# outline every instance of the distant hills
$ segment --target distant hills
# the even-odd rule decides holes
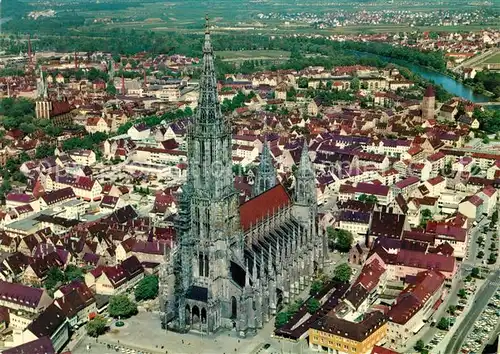
[[[19,17],[23,16],[25,14],[29,11],[29,5],[20,1],[16,0],[0,0],[0,8],[1,6],[0,18]]]

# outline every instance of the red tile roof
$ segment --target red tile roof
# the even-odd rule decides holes
[[[267,217],[268,214],[271,215],[281,208],[288,206],[291,202],[290,198],[285,189],[280,183],[274,187],[241,205],[239,209],[240,213],[240,223],[244,231],[249,229],[253,223],[254,225],[260,220]]]
[[[429,300],[441,287],[443,285],[445,278],[440,272],[431,270],[418,273],[417,276],[416,283],[410,285],[400,293],[396,301],[395,305],[393,305],[387,315],[390,321],[401,324],[407,323]]]
[[[30,287],[15,283],[0,281],[0,299],[21,305],[33,308],[37,307],[44,292],[42,289]]]
[[[374,346],[371,352],[371,354],[399,354],[399,352],[394,351],[377,345],[375,346]]]
[[[432,185],[434,186],[444,181],[445,181],[443,177],[441,176],[436,176],[436,177],[428,179],[427,182]]]
[[[425,253],[417,251],[409,250],[405,249],[401,249],[397,255],[396,260],[396,264],[415,268],[426,269],[432,269],[440,271],[449,272],[454,272],[456,262],[454,257],[446,256],[437,254]]]
[[[435,233],[439,236],[445,236],[445,237],[454,239],[456,241],[464,242],[466,238],[467,230],[463,228],[450,225],[446,224],[437,224],[436,227]]]
[[[370,293],[377,285],[382,275],[385,271],[384,267],[379,263],[379,260],[375,259],[373,261],[365,265],[357,279],[353,285],[360,284]]]
[[[52,102],[52,109],[49,116],[53,117],[67,113],[71,112],[71,107],[68,101],[54,101],[56,102]]]

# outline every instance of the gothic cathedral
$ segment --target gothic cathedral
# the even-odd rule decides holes
[[[232,158],[232,134],[230,118],[222,115],[218,98],[212,46],[207,19],[203,55],[203,65],[198,106],[188,130],[187,142],[188,150],[188,177],[178,201],[179,211],[175,220],[177,246],[163,266],[160,284],[162,327],[183,332],[193,329],[211,334],[223,328],[235,329],[243,336],[253,334],[266,323],[282,304],[288,303],[310,283],[314,271],[323,266],[324,239],[317,229],[317,205],[314,169],[310,160],[306,142],[303,148],[300,163],[295,175],[295,199],[291,199],[282,185],[278,182],[268,146],[264,144],[253,192],[253,198],[240,205],[237,192],[233,185]]]

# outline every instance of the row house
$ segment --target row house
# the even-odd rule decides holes
[[[55,302],[54,300],[55,305],[59,307],[65,315],[67,317],[70,328],[75,329],[88,322],[97,312],[96,301],[94,295],[84,282],[78,281],[74,281],[66,285],[61,286],[54,294]]]
[[[375,345],[380,344],[385,340],[387,333],[387,320],[384,314],[378,310],[365,314],[360,322],[356,322],[341,318],[339,313],[332,313],[325,316],[315,322],[310,328],[308,332],[309,336],[309,346],[312,351],[323,351],[343,353],[356,353],[369,354]]]
[[[342,210],[340,213],[336,222],[336,227],[339,229],[346,230],[350,232],[354,235],[366,235],[370,227],[371,216],[370,212],[355,211],[347,210]]]
[[[60,258],[57,252],[51,252],[45,256],[37,259],[33,262],[28,265],[23,274],[21,279],[23,283],[28,285],[37,287],[41,286],[51,268],[60,268],[63,266],[63,262]]]
[[[109,134],[111,129],[110,128],[106,120],[102,117],[88,117],[85,123],[85,130],[90,134],[94,134],[98,132]]]
[[[25,311],[29,313],[39,313],[46,309],[52,302],[52,299],[44,288],[37,288],[16,283],[12,283],[0,280],[0,305],[8,308],[12,311]]]
[[[144,276],[144,270],[137,257],[131,256],[123,261],[120,265],[109,267],[98,267],[85,275],[85,283],[89,288],[94,289],[95,293],[105,295],[114,295],[122,293],[136,285]]]
[[[491,180],[500,179],[500,159],[498,159],[487,169],[486,178]]]
[[[439,197],[441,194],[446,188],[446,181],[444,177],[440,176],[436,176],[425,181],[424,184],[428,191],[428,196],[435,197]]]
[[[157,148],[147,147],[138,147],[132,155],[131,160],[135,162],[151,164],[169,165],[173,165],[177,164],[186,160],[186,152],[178,150],[170,150]]]
[[[483,170],[487,170],[488,169],[498,161],[500,160],[500,155],[496,154],[484,153],[472,153],[471,157],[474,159],[476,165]]]
[[[69,156],[76,164],[84,166],[89,166],[94,165],[97,161],[95,152],[91,150],[77,149],[78,150],[73,150],[66,152]]]
[[[399,173],[396,169],[392,168],[387,169],[382,171],[378,171],[376,177],[375,175],[375,179],[379,180],[382,184],[387,186],[391,186],[397,182],[400,178],[401,177]]]
[[[102,186],[98,181],[89,177],[77,176],[68,174],[64,175],[50,174],[46,180],[46,190],[53,191],[62,190],[66,188],[71,188],[77,198],[81,199],[88,202],[93,201],[97,201],[102,199]]]
[[[455,276],[458,268],[458,264],[454,256],[433,253],[429,253],[423,250],[407,249],[401,248],[391,249],[387,249],[379,245],[372,249],[367,259],[367,263],[377,258],[387,270],[388,274],[388,280],[395,281],[404,281],[409,276],[416,276],[419,272],[429,270],[438,271],[444,275],[447,282],[451,282]]]
[[[399,158],[411,148],[411,140],[391,139],[384,139],[379,141],[363,147],[366,151],[370,152],[389,156]]]
[[[125,161],[128,157],[132,155],[136,148],[136,144],[132,139],[128,138],[129,137],[125,138],[113,138],[109,139],[104,142],[104,157],[109,160],[114,159]]]
[[[32,322],[28,326],[22,333],[15,332],[13,337],[14,345],[19,345],[23,344],[46,337],[50,338],[55,352],[59,352],[68,341],[69,339],[69,325],[66,317],[63,311],[54,304],[51,304]]]
[[[437,176],[440,172],[444,170],[446,162],[445,154],[443,152],[439,151],[435,153],[434,153],[427,157],[427,161],[430,162],[431,166],[431,176],[433,177]]]
[[[404,347],[409,340],[422,328],[436,310],[439,305],[442,295],[445,281],[445,277],[440,272],[432,270],[427,270],[417,274],[414,281],[400,293],[395,302],[391,305],[387,314],[388,320],[387,343],[391,348],[400,347]]]
[[[414,176],[411,176],[397,182],[391,187],[393,190],[393,194],[396,195],[401,194],[406,198],[413,195],[414,192],[416,191],[420,184],[420,180],[419,178]]]
[[[365,196],[371,195],[377,197],[377,203],[381,205],[385,206],[389,205],[392,201],[394,195],[390,187],[383,185],[373,184],[361,182],[356,185],[354,193],[354,199],[360,200],[359,199],[361,195],[367,195]]]
[[[427,228],[426,231],[434,231],[435,237],[434,246],[438,246],[446,243],[453,247],[453,256],[460,259],[464,258],[466,254],[468,241],[468,231],[464,228],[443,223],[438,223],[435,228],[435,230],[433,226]]]
[[[40,208],[41,210],[57,206],[62,204],[68,201],[75,200],[77,198],[73,188],[69,187],[64,187],[66,188],[57,189],[50,191],[43,195],[40,199]]]

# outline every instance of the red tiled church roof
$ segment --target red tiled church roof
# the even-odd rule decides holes
[[[240,224],[244,231],[248,230],[252,224],[256,224],[260,220],[274,213],[279,209],[289,205],[291,202],[290,198],[285,189],[280,183],[274,187],[256,197],[251,199],[240,206],[239,210],[240,212]]]

